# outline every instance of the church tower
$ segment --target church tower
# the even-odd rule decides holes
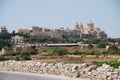
[[[81,22],[79,28],[80,28],[80,32],[83,33],[84,30],[83,25]]]
[[[94,28],[94,24],[95,23],[91,22],[91,19],[87,24],[87,27],[91,32]]]
[[[80,28],[78,22],[76,22],[75,29],[77,32]]]

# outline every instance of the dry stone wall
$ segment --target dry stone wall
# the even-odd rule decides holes
[[[114,68],[109,66],[109,65],[104,64],[100,67],[98,67],[95,65],[93,65],[89,63],[73,64],[66,64],[61,62],[59,63],[50,63],[38,61],[3,61],[1,62],[0,63],[0,71],[10,71],[25,72],[35,73],[42,74],[49,74],[62,75],[70,77],[74,77],[79,78],[79,77],[81,78],[85,78],[87,80],[120,80],[120,66],[118,69],[114,69]]]

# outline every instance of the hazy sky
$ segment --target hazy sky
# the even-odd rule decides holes
[[[30,26],[41,26],[47,28],[58,28],[63,27],[67,28],[68,27],[71,29],[73,29],[76,22],[82,22],[84,26],[85,27],[86,27],[86,23],[90,20],[92,20],[94,23],[95,27],[101,28],[103,30],[107,33],[109,37],[119,37],[120,39],[120,0],[0,0],[0,26],[6,26],[10,32],[13,30],[22,28],[26,28]]]

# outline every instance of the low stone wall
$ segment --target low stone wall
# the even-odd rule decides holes
[[[118,69],[114,69],[114,68],[109,66],[109,65],[104,64],[100,67],[96,67],[96,65],[93,65],[89,63],[73,64],[67,64],[60,62],[62,63],[51,63],[36,61],[2,61],[4,62],[0,62],[0,71],[10,71],[25,72],[35,73],[42,74],[49,74],[62,75],[70,77],[85,78],[87,80],[120,80],[120,66]]]

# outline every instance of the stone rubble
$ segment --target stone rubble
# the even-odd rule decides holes
[[[11,61],[1,61],[0,64],[0,71],[10,71],[25,72],[35,73],[42,74],[49,74],[62,75],[70,77],[81,78],[83,78],[87,80],[120,80],[120,65],[118,69],[114,69],[114,68],[106,64],[104,64],[100,67],[95,66],[97,65],[92,65],[91,63],[87,63],[75,64],[68,64],[68,63],[66,64],[62,62],[56,63],[50,63],[38,61],[15,61],[9,60]]]

